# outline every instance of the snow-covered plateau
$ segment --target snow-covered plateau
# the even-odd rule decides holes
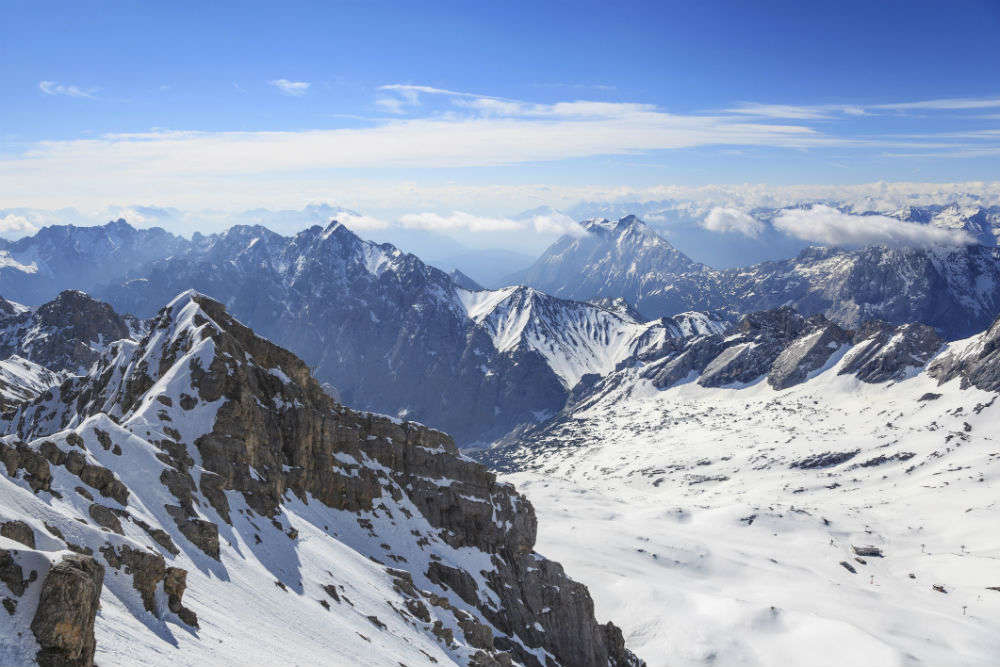
[[[627,644],[652,665],[996,665],[1000,660],[1000,410],[995,393],[970,386],[964,379],[911,368],[897,380],[871,384],[842,371],[852,352],[846,345],[806,381],[778,392],[764,379],[721,387],[701,387],[695,373],[668,389],[657,389],[637,366],[599,398],[567,411],[535,435],[507,449],[508,480],[529,496],[539,516],[539,550],[560,562],[591,588],[599,618],[614,618],[623,628]],[[945,346],[927,367],[990,350],[985,335]]]

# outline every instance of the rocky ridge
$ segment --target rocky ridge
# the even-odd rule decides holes
[[[597,624],[587,590],[532,550],[537,525],[529,502],[480,465],[460,456],[449,436],[413,423],[349,410],[331,400],[299,358],[259,337],[207,297],[188,291],[162,309],[141,341],[121,340],[107,347],[88,372],[23,405],[6,420],[0,493],[15,499],[3,502],[4,522],[21,522],[32,540],[10,556],[20,569],[74,552],[83,555],[62,568],[91,572],[105,568],[101,606],[112,606],[119,628],[98,617],[94,631],[99,662],[104,645],[113,663],[116,633],[130,632],[137,647],[159,648],[171,664],[192,664],[225,652],[238,635],[244,651],[258,645],[232,614],[242,607],[288,609],[310,633],[302,647],[360,664],[453,662],[474,665],[638,665],[615,626]],[[13,611],[0,621],[20,630],[24,641],[10,650],[45,664],[90,664],[86,613],[73,620],[85,640],[55,636],[63,606],[45,601],[69,599],[67,594],[45,593],[57,565],[44,575],[40,564],[34,581],[8,588]],[[248,630],[265,638],[288,632],[268,615]],[[75,596],[92,600],[95,588],[81,585]]]
[[[806,317],[786,306],[748,314],[726,329],[696,330],[692,336],[669,339],[669,344],[656,346],[621,361],[612,373],[591,379],[587,386],[577,387],[563,411],[537,426],[512,433],[495,448],[482,454],[481,459],[500,469],[508,469],[507,454],[532,441],[556,442],[549,435],[560,430],[572,415],[627,387],[643,382],[660,391],[688,381],[706,388],[718,387],[737,389],[764,381],[777,392],[808,382],[813,376],[836,365],[838,373],[871,384],[899,381],[924,369],[942,382],[961,376],[964,384],[988,390],[1000,387],[995,378],[998,365],[996,350],[998,324],[974,339],[975,344],[952,351],[930,326],[916,324],[896,326],[874,320],[853,331],[842,327],[820,315]]]
[[[91,364],[97,360],[106,346],[119,339],[135,337],[141,333],[142,325],[134,317],[118,315],[108,304],[95,300],[82,291],[65,290],[54,299],[34,309],[0,309],[0,358],[17,355],[57,372],[64,371],[79,374],[85,373]]]

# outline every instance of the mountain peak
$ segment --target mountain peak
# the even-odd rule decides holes
[[[648,226],[635,215],[630,214],[615,221],[604,218],[595,218],[583,221],[581,224],[584,228],[593,233],[598,232],[616,233],[619,234],[626,231],[638,229],[649,230]]]
[[[120,217],[110,221],[104,225],[105,229],[108,231],[135,231],[135,227],[128,223],[124,217]]]
[[[480,291],[484,289],[480,284],[457,268],[449,273],[449,276],[456,285],[461,288],[470,291]]]

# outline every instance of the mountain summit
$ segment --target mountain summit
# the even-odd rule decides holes
[[[528,269],[510,277],[508,282],[529,285],[556,296],[578,300],[621,297],[640,306],[646,295],[661,288],[679,274],[697,273],[707,268],[684,255],[633,214],[617,220],[595,219],[583,221],[580,226],[588,233],[581,235],[563,235]]]

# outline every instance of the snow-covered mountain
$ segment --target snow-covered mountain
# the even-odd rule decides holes
[[[881,201],[876,197],[862,197],[855,199],[803,199],[778,205],[764,197],[727,197],[723,196],[697,201],[680,199],[676,200],[599,202],[583,202],[568,209],[567,214],[576,220],[598,218],[617,219],[629,215],[635,215],[648,223],[674,246],[697,261],[719,268],[734,268],[792,257],[808,246],[809,242],[784,233],[773,226],[773,220],[786,211],[812,205],[824,205],[852,215],[880,215],[944,229],[965,231],[983,245],[995,245],[1000,231],[1000,206],[977,202],[975,197],[957,197],[948,204],[902,204],[893,198]],[[705,219],[715,207],[734,208],[747,213],[761,223],[754,235],[747,236],[739,233],[720,233],[706,228]]]
[[[104,297],[122,311],[150,315],[151,304],[166,302],[170,294],[192,287],[221,300],[235,314],[269,338],[300,354],[321,381],[331,384],[343,401],[362,408],[413,418],[451,432],[463,445],[500,437],[519,424],[530,423],[561,410],[571,389],[585,374],[604,374],[631,353],[638,337],[674,336],[661,321],[645,324],[597,306],[558,299],[530,290],[507,289],[492,291],[462,289],[449,275],[390,245],[364,241],[336,221],[325,228],[314,227],[293,237],[282,237],[262,227],[235,227],[222,235],[194,238],[195,249],[184,255],[156,262],[124,283],[102,292]]]
[[[533,549],[537,524],[530,504],[510,486],[459,453],[450,437],[417,424],[350,410],[331,400],[300,360],[237,322],[218,302],[188,291],[161,309],[140,341],[125,339],[107,346],[88,372],[21,405],[4,419],[0,453],[0,577],[5,613],[0,614],[0,663],[15,665],[211,665],[252,664],[421,665],[613,667],[642,664],[626,649],[615,625],[597,623],[588,591]]]
[[[109,344],[123,338],[138,337],[144,325],[133,317],[119,315],[108,304],[100,302],[77,290],[62,291],[54,300],[33,309],[10,303],[0,297],[0,358],[17,355],[55,371],[84,373]]]
[[[58,386],[67,378],[67,374],[54,372],[43,366],[17,355],[12,355],[0,362],[0,413],[5,413],[16,408],[18,404],[35,399],[44,392]]]
[[[580,300],[621,297],[641,307],[646,294],[663,288],[678,275],[702,272],[708,268],[689,259],[637,218],[629,214],[616,222],[605,219],[584,220],[580,225],[588,233],[583,235],[565,235],[558,240],[528,269],[510,276],[506,282],[532,286],[555,296]]]
[[[945,344],[928,326],[873,324],[850,332],[827,320],[782,309],[748,315],[728,335],[694,338],[682,349],[622,366],[558,416],[483,457],[526,493],[538,509],[543,545],[591,585],[598,611],[621,620],[627,643],[656,665],[880,664],[993,665],[1000,654],[1000,554],[995,529],[1000,465],[996,444],[1000,434],[1000,320],[972,338]]]
[[[701,313],[687,313],[664,319],[644,322],[634,319],[626,312],[617,312],[587,303],[562,300],[527,287],[510,287],[499,290],[473,292],[462,290],[458,294],[470,318],[490,335],[497,350],[504,352],[530,350],[539,354],[570,390],[587,374],[606,375],[627,358],[645,353],[662,345],[667,341],[720,332],[725,329],[726,323]]]
[[[789,304],[805,314],[821,313],[842,326],[856,328],[870,319],[927,323],[949,340],[985,327],[1000,308],[1000,249],[983,246],[945,250],[873,247],[851,251],[811,248],[793,259],[765,263],[744,269],[719,271],[691,261],[633,215],[617,221],[592,220],[585,223],[588,235],[563,237],[531,270],[543,292],[511,289],[484,291],[460,274],[450,276],[391,245],[364,241],[336,222],[285,237],[260,226],[235,226],[224,233],[163,242],[158,255],[143,249],[145,261],[115,263],[113,251],[156,237],[155,230],[135,230],[120,221],[84,233],[80,228],[57,228],[18,243],[35,248],[61,238],[81,256],[110,268],[94,293],[121,312],[148,316],[175,294],[190,287],[212,295],[264,335],[299,354],[336,396],[357,407],[414,418],[451,432],[462,445],[487,442],[560,410],[581,379],[604,375],[657,336],[669,341],[677,337],[659,317],[693,311],[716,312],[720,321],[746,312]],[[73,366],[8,346],[6,354],[18,354],[55,370],[84,370],[99,342]],[[91,236],[96,249],[85,250]]]
[[[873,246],[859,249],[807,248],[796,257],[737,269],[717,270],[693,262],[632,215],[616,222],[584,223],[590,233],[583,237],[566,236],[558,241],[526,272],[517,276],[520,282],[561,297],[580,300],[618,296],[632,302],[647,319],[687,311],[727,310],[737,314],[789,304],[805,314],[823,314],[844,326],[855,327],[874,318],[897,324],[919,322],[932,326],[949,339],[968,336],[987,327],[1000,309],[1000,247],[981,245],[930,248]]]
[[[121,218],[102,226],[86,227],[70,225],[46,226],[35,234],[16,241],[0,240],[0,292],[5,298],[33,306],[52,299],[62,290],[79,290],[93,292],[97,286],[112,280],[129,270],[185,250],[190,242],[160,228],[136,229]]]

